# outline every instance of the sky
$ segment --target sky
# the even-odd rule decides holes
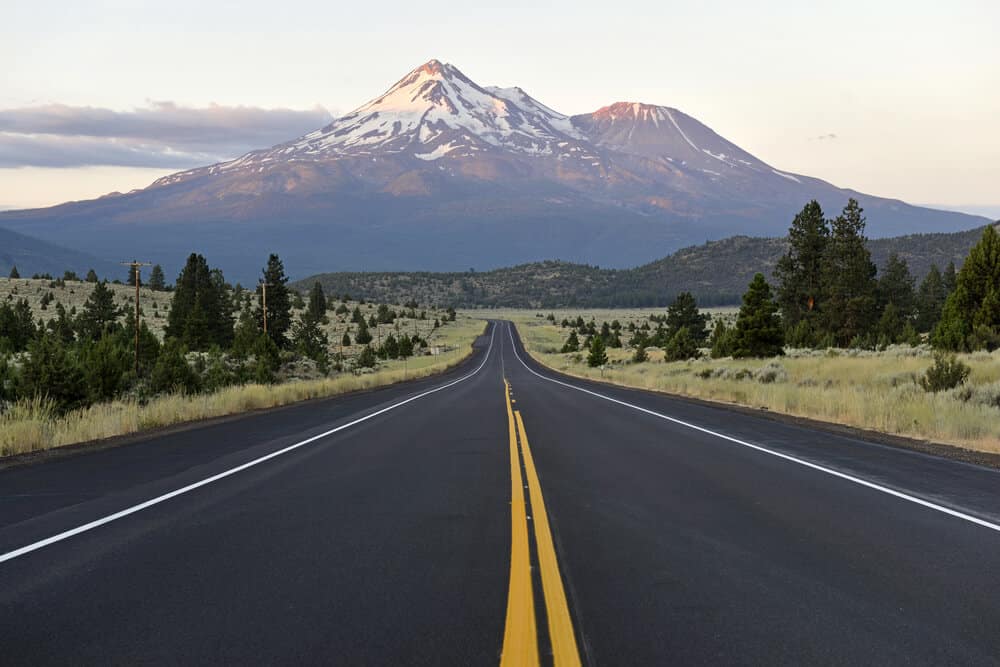
[[[432,58],[453,63],[480,85],[520,86],[549,106],[568,114],[589,112],[617,101],[637,101],[678,107],[773,166],[873,194],[1000,217],[1000,44],[1000,3],[995,0],[860,0],[684,1],[557,2],[512,0],[500,3],[330,2],[283,1],[195,2],[3,0],[0,25],[0,208],[39,206],[140,187],[167,173],[226,159],[299,136],[376,97],[412,69]]]

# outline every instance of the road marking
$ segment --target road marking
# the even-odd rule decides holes
[[[497,325],[494,325],[491,334],[490,343],[482,363],[471,373],[448,383],[393,404],[367,415],[238,466],[117,512],[6,553],[0,555],[0,563],[5,562],[120,519],[222,479],[275,458],[326,437],[366,421],[419,399],[456,385],[478,374],[489,360],[493,346]]]
[[[521,448],[524,459],[533,515],[537,550],[547,614],[549,632],[555,667],[577,667],[581,665],[573,627],[552,538],[541,488],[534,463],[520,411],[516,411],[515,416],[521,437]]]
[[[531,572],[528,532],[520,459],[518,451],[515,422],[511,406],[509,383],[504,380],[509,432],[511,483],[511,500],[512,533],[510,575],[504,637],[500,663],[502,667],[534,666],[539,664],[536,623]]]
[[[794,463],[924,507],[995,531],[1000,532],[1000,525],[891,488],[796,457],[730,436],[618,399],[540,374],[527,365],[518,353],[513,337],[513,326],[508,322],[508,331],[515,356],[522,365],[530,372],[541,379],[615,403],[706,434]]]

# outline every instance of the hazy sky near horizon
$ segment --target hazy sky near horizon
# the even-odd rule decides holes
[[[0,208],[45,205],[146,185],[161,175],[291,139],[377,96],[410,70],[432,57],[453,63],[480,85],[518,85],[546,104],[564,113],[584,113],[617,101],[640,101],[677,107],[777,168],[806,174],[869,193],[953,207],[1000,207],[1000,22],[1000,3],[995,0],[840,0],[836,2],[732,1],[555,2],[515,0],[487,5],[399,2],[359,3],[245,0],[240,2],[52,1],[5,2],[0,37],[3,84],[0,88]]]

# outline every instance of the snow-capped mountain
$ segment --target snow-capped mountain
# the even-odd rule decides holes
[[[880,235],[970,228],[982,223],[980,218],[916,207],[840,189],[818,179],[785,172],[746,152],[689,115],[670,107],[621,101],[591,113],[569,116],[551,109],[521,89],[480,86],[454,66],[433,59],[407,74],[386,92],[322,128],[282,144],[249,153],[231,161],[170,175],[139,191],[45,209],[0,214],[1,225],[105,255],[133,254],[131,236],[121,234],[122,226],[142,225],[144,237],[178,260],[193,248],[220,258],[240,275],[258,264],[257,253],[281,250],[298,273],[344,269],[447,269],[494,266],[550,257],[628,267],[664,255],[680,246],[735,234],[774,235],[783,234],[795,212],[813,197],[834,213],[853,195],[867,208],[870,235]]]

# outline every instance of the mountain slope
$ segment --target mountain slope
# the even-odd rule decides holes
[[[74,271],[82,278],[91,267],[103,278],[112,279],[126,275],[126,269],[114,263],[80,252],[4,229],[0,228],[0,275],[6,277],[15,265],[23,279],[35,274],[47,273],[55,277],[61,277],[66,270]]]
[[[527,264],[485,272],[418,273],[326,273],[308,277],[292,284],[292,288],[305,292],[316,282],[320,282],[328,294],[346,294],[371,301],[404,302],[414,299],[423,304],[463,307],[510,307],[535,308],[665,306],[681,291],[691,291],[703,306],[737,304],[755,272],[763,272],[771,280],[774,266],[787,247],[786,239],[737,236],[679,250],[668,257],[632,269],[610,270],[588,265],[549,261]],[[960,232],[914,235],[868,240],[874,261],[881,267],[893,252],[904,258],[919,282],[935,263],[942,269],[953,260],[960,267],[971,247],[981,238],[982,228]]]
[[[299,275],[333,268],[358,270],[487,268],[552,257],[611,266],[635,266],[683,246],[736,234],[779,235],[805,202],[815,197],[832,213],[854,195],[866,209],[872,237],[976,227],[986,219],[918,207],[837,188],[821,180],[784,172],[751,155],[677,108],[620,102],[591,113],[569,117],[549,108],[520,89],[480,86],[452,65],[432,60],[406,75],[385,93],[324,127],[296,139],[225,162],[164,177],[143,190],[44,209],[0,213],[0,225],[112,257],[155,253],[170,272],[194,249],[205,254],[234,280],[253,281],[267,253],[277,251]]]

